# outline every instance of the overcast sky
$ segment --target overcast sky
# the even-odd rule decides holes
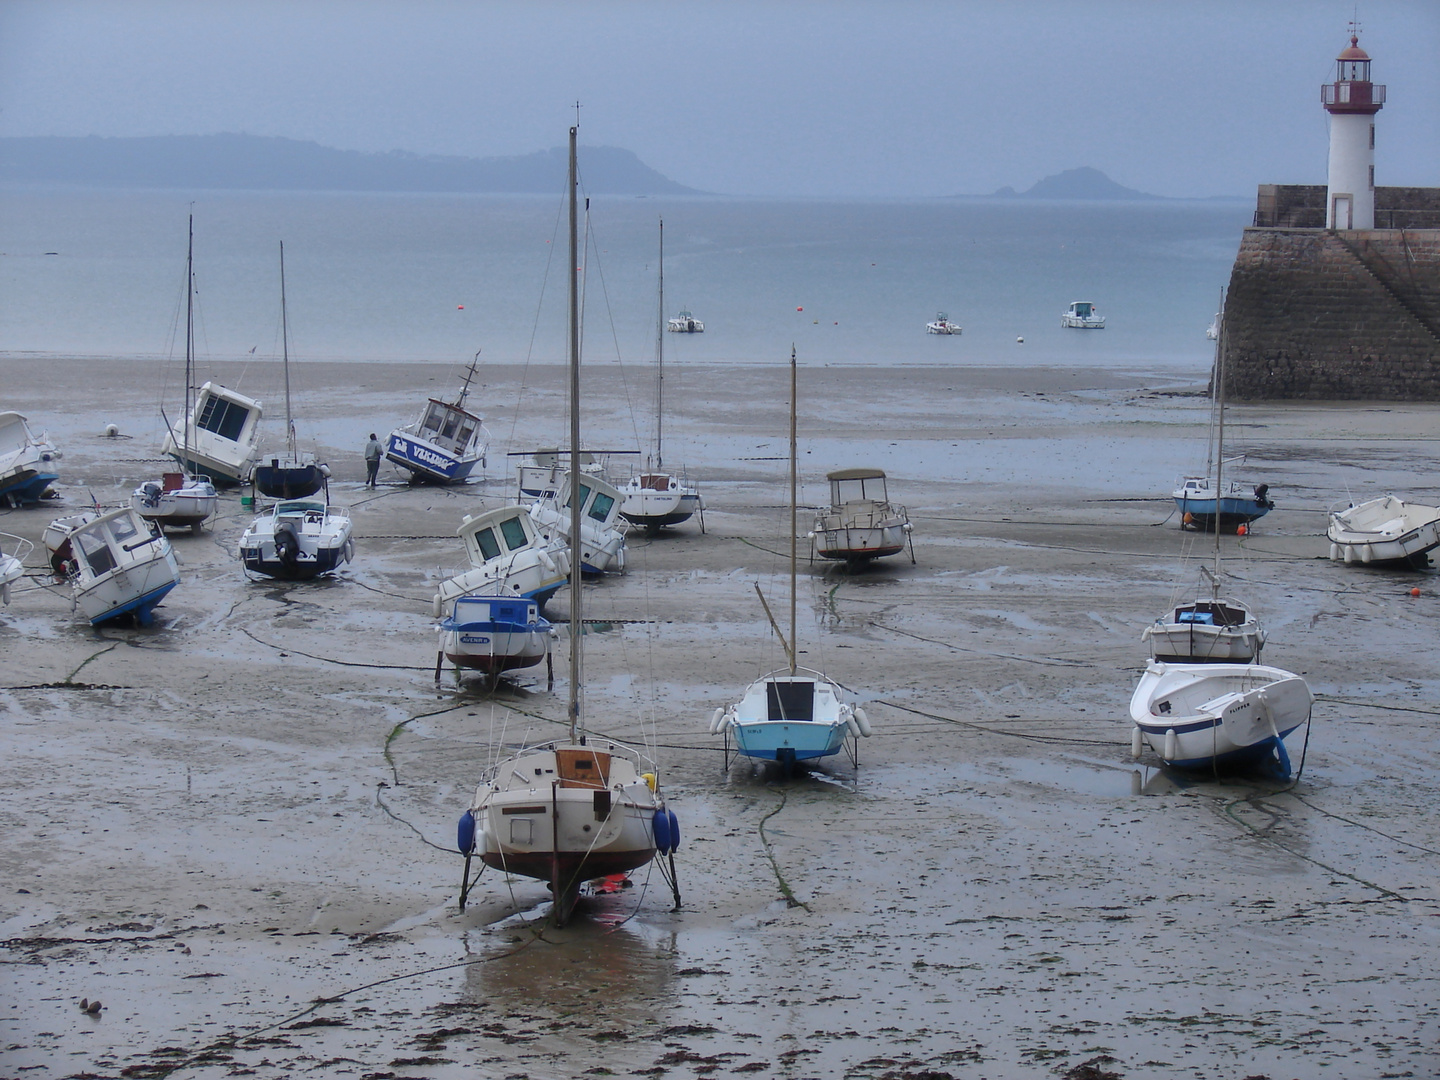
[[[1091,164],[1126,186],[1169,196],[1251,195],[1259,182],[1324,183],[1327,129],[1318,87],[1331,76],[1355,6],[1347,0],[1105,0],[994,0],[982,3],[591,0],[585,3],[290,0],[279,2],[0,0],[0,135],[142,135],[238,132],[309,140],[345,149],[487,156],[522,154],[562,144],[577,99],[583,103],[581,144],[623,146],[672,179],[702,190],[735,194],[825,196],[928,196],[1026,188],[1050,173]],[[1364,0],[1361,39],[1391,97],[1378,118],[1377,183],[1440,185],[1440,0]]]

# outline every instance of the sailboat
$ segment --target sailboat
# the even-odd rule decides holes
[[[797,519],[796,355],[792,346],[791,369],[790,474],[790,632],[788,640],[776,624],[757,583],[756,591],[788,658],[788,668],[770,672],[750,684],[739,701],[727,708],[717,708],[711,719],[711,733],[724,735],[727,768],[732,735],[740,756],[779,762],[788,770],[797,763],[836,754],[844,747],[847,735],[855,739],[872,734],[864,709],[846,700],[841,687],[818,671],[797,667],[797,554],[796,547]]]
[[[256,489],[265,496],[280,499],[301,499],[313,495],[326,485],[330,472],[327,465],[315,461],[313,454],[299,452],[293,418],[288,356],[288,320],[286,297],[283,240],[280,244],[280,273],[282,328],[282,358],[285,391],[286,453],[284,458],[275,457],[255,465],[250,478]]]
[[[1205,663],[1245,663],[1258,661],[1265,639],[1265,632],[1252,612],[1235,599],[1220,596],[1222,548],[1220,529],[1214,529],[1214,566],[1200,568],[1209,583],[1209,596],[1178,604],[1143,630],[1142,640],[1148,643],[1152,658],[1159,661]],[[1223,359],[1223,301],[1222,310],[1216,317],[1221,329],[1216,338],[1215,372],[1216,426],[1215,484],[1218,489],[1223,482],[1224,458],[1223,453],[1225,393]]]
[[[209,475],[188,471],[181,472],[165,472],[159,481],[146,481],[131,494],[131,505],[142,518],[160,527],[188,527],[197,532],[215,510],[218,502],[218,493]],[[191,415],[193,408],[194,326],[193,213],[189,219],[187,253],[185,373],[185,413]],[[182,431],[181,461],[189,461],[191,457],[188,441],[192,428],[186,423]]]
[[[631,478],[621,490],[624,498],[619,512],[626,520],[654,532],[661,528],[681,524],[699,511],[702,534],[704,504],[696,487],[683,478],[672,475],[663,470],[664,357],[665,315],[663,264],[663,218],[660,223],[658,276],[659,316],[657,323],[657,383],[656,396],[657,410],[655,451],[653,459],[647,459],[646,469]]]
[[[470,868],[473,857],[494,869],[547,882],[553,895],[551,919],[559,927],[570,921],[583,883],[601,877],[627,873],[669,855],[668,877],[678,905],[673,856],[679,840],[677,819],[660,794],[655,765],[638,751],[611,740],[593,740],[586,732],[582,703],[581,499],[570,500],[570,673],[568,695],[569,734],[566,739],[528,747],[496,764],[483,778],[457,827],[458,850],[466,857],[460,904],[462,911],[471,885]],[[569,131],[569,335],[571,476],[580,474],[580,357],[576,187],[576,126]]]
[[[481,417],[463,408],[482,350],[477,350],[470,364],[456,400],[452,402],[430,397],[416,421],[393,431],[388,435],[385,458],[409,473],[411,481],[418,483],[464,483],[478,464],[484,466],[490,434]]]

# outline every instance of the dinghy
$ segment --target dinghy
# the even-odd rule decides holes
[[[457,532],[464,544],[472,568],[441,582],[434,599],[434,615],[442,618],[446,606],[458,597],[469,594],[531,600],[543,606],[566,581],[569,571],[569,556],[565,546],[553,546],[537,532],[526,509],[518,506],[507,506],[465,517]]]
[[[353,558],[352,522],[347,512],[320,501],[297,500],[277,503],[258,514],[241,537],[238,553],[246,571],[284,580],[306,580],[331,573]]]
[[[77,607],[93,625],[131,615],[140,626],[151,626],[154,609],[180,581],[178,566],[169,540],[128,505],[111,511],[88,511],[51,522],[42,537],[57,573],[70,585]]]
[[[1131,753],[1138,758],[1147,743],[1166,765],[1190,770],[1275,764],[1283,776],[1290,773],[1290,762],[1282,740],[1309,720],[1314,697],[1303,677],[1281,669],[1258,664],[1172,664],[1150,661],[1132,696],[1129,713],[1134,724]]]
[[[813,556],[856,564],[902,552],[909,543],[913,564],[915,560],[911,535],[912,528],[905,508],[888,501],[885,472],[874,468],[853,468],[827,474],[831,493],[830,506],[817,514],[811,536]]]
[[[33,435],[23,414],[12,411],[0,412],[0,504],[14,507],[38,502],[59,477],[52,464],[63,456],[43,433],[38,437]]]
[[[1327,532],[1330,559],[1344,563],[1422,569],[1430,565],[1428,552],[1440,545],[1440,508],[1409,503],[1391,494],[1330,511]]]

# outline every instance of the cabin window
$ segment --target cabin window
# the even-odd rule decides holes
[[[461,426],[456,437],[456,441],[457,445],[464,447],[468,445],[475,432],[474,426],[468,422]]]
[[[231,441],[238,441],[249,415],[250,410],[238,404],[207,393],[196,423],[199,428],[206,430]]]
[[[492,529],[486,528],[474,533],[476,543],[485,559],[491,559],[500,555],[501,551],[496,537]]]
[[[615,502],[613,498],[602,493],[597,492],[588,512],[588,516],[596,521],[603,522],[607,519]]]
[[[511,551],[519,550],[527,545],[529,541],[522,523],[519,517],[512,517],[500,522],[499,527],[507,548]]]
[[[591,489],[588,485],[580,483],[580,500],[583,508],[590,495]],[[570,502],[568,498],[564,506],[570,506]]]
[[[126,517],[118,517],[108,523],[109,530],[116,543],[123,546],[127,542],[139,534],[133,519]]]
[[[768,712],[768,720],[812,721],[814,716],[814,699],[815,683],[811,681],[796,681],[792,682],[770,682],[766,684]]]
[[[79,531],[76,535],[77,546],[93,574],[98,577],[114,569],[117,563],[102,526],[98,525]]]
[[[427,413],[422,426],[424,430],[432,432],[439,431],[444,419],[444,411],[440,406],[432,404]]]
[[[449,413],[446,417],[440,437],[449,439],[454,436],[458,423],[458,418],[454,413]]]

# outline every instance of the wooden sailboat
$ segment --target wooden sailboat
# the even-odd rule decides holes
[[[647,458],[646,469],[631,478],[621,490],[624,497],[619,513],[629,522],[654,532],[661,528],[681,524],[699,512],[702,534],[704,530],[703,512],[704,505],[698,489],[686,479],[665,472],[663,461],[664,374],[665,309],[663,265],[664,247],[662,218],[660,228],[658,274],[658,310],[656,344],[657,368],[655,449],[653,458]]]
[[[798,762],[837,754],[844,746],[848,735],[856,740],[872,733],[865,711],[847,700],[840,686],[819,671],[798,668],[796,656],[797,604],[797,503],[796,356],[792,346],[791,369],[790,476],[790,632],[788,640],[775,622],[757,583],[756,590],[789,661],[788,668],[771,672],[750,684],[739,701],[727,708],[717,708],[711,720],[711,733],[724,735],[727,769],[731,738],[740,756],[779,762],[789,770]]]
[[[678,823],[659,792],[656,766],[637,750],[609,740],[590,740],[582,710],[582,613],[581,499],[570,499],[570,641],[567,739],[524,748],[487,771],[459,822],[457,841],[466,865],[459,906],[463,910],[471,883],[470,869],[472,858],[498,870],[548,882],[553,896],[552,920],[563,926],[572,915],[583,884],[598,877],[628,873],[662,856],[670,856],[668,878],[675,890],[673,852],[678,845]],[[569,132],[569,334],[571,475],[580,475],[579,295],[577,274],[576,127]]]
[[[284,458],[276,457],[260,461],[253,469],[251,479],[256,489],[265,496],[280,499],[302,499],[314,494],[326,485],[329,475],[328,465],[316,462],[313,454],[300,452],[297,447],[297,437],[293,418],[288,353],[288,319],[285,284],[284,247],[280,241],[280,270],[282,329],[282,359],[285,392],[286,452]]]

